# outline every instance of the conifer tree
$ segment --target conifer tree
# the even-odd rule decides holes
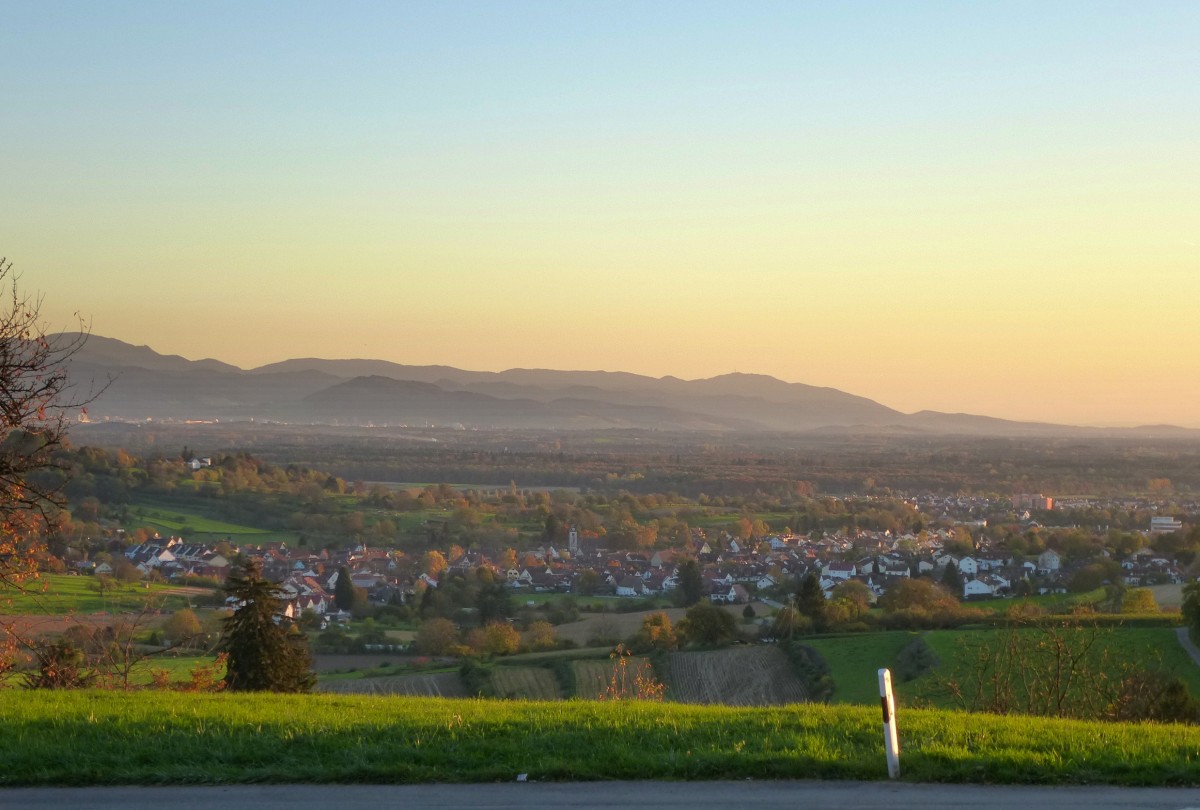
[[[797,611],[813,620],[815,626],[822,622],[826,605],[826,600],[820,584],[820,580],[815,573],[809,572],[800,582],[796,596],[796,605]]]
[[[350,573],[347,567],[343,566],[338,569],[334,595],[337,608],[342,611],[351,611],[354,607],[356,600],[355,587]]]
[[[687,559],[680,564],[677,571],[678,581],[678,586],[681,596],[683,606],[688,607],[696,604],[704,597],[704,584],[702,574],[698,564],[695,560]]]
[[[957,598],[963,596],[964,581],[959,568],[954,562],[950,562],[945,567],[941,581]]]
[[[253,560],[247,563],[241,575],[231,575],[225,590],[240,603],[233,615],[225,620],[221,649],[228,655],[225,682],[227,690],[239,691],[309,692],[315,683],[306,637],[283,618],[284,592],[279,586],[263,578],[259,563]]]

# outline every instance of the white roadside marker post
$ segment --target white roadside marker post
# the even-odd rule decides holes
[[[878,681],[881,700],[885,747],[889,778],[894,779],[899,778],[900,773],[898,733],[895,720],[895,706],[891,682],[891,674],[887,668],[878,669]]]

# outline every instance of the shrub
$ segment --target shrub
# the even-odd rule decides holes
[[[491,678],[492,666],[472,659],[467,659],[460,668],[459,674],[468,693],[479,697],[490,697],[494,695],[494,689]]]
[[[731,642],[737,637],[736,622],[731,614],[717,606],[702,602],[688,609],[686,616],[679,623],[678,633],[690,643],[705,646],[719,646]]]
[[[836,688],[829,665],[816,649],[802,644],[785,642],[780,645],[780,649],[784,652],[812,702],[828,702],[834,693]]]
[[[940,661],[938,657],[922,636],[916,636],[896,655],[895,668],[898,679],[903,682],[912,681],[932,671],[939,665]]]

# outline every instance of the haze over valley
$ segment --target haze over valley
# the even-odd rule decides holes
[[[69,364],[72,378],[81,391],[104,390],[87,409],[88,420],[233,421],[254,420],[302,424],[567,430],[636,429],[682,431],[757,432],[851,431],[869,433],[995,435],[1083,435],[1200,436],[1200,431],[1160,425],[1133,429],[1103,429],[1001,420],[984,415],[950,414],[928,411],[906,414],[869,399],[833,389],[783,381],[763,375],[733,373],[707,379],[656,378],[623,372],[511,369],[500,372],[473,371],[444,366],[416,366],[369,359],[292,359],[246,370],[214,359],[190,360],[93,334]]]

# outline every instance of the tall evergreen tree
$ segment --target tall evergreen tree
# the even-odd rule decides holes
[[[339,610],[349,611],[353,609],[356,599],[355,589],[350,572],[343,566],[338,570],[334,593],[335,604]]]
[[[800,582],[796,596],[796,608],[799,613],[810,618],[819,630],[823,625],[826,600],[817,575],[810,571]]]
[[[683,606],[688,607],[696,604],[703,598],[704,592],[703,578],[698,564],[695,560],[690,559],[682,561],[678,568],[678,586],[682,599]]]
[[[497,582],[480,585],[476,603],[480,625],[485,625],[491,621],[502,621],[512,614],[512,605],[509,592],[504,584]]]
[[[941,580],[941,584],[945,586],[958,598],[962,598],[963,594],[964,582],[961,572],[957,564],[950,562],[945,567]]]
[[[284,589],[263,578],[259,562],[251,560],[240,575],[230,575],[225,592],[238,600],[239,606],[225,622],[221,648],[227,655],[225,685],[231,691],[309,692],[315,684],[306,637],[283,619]]]

